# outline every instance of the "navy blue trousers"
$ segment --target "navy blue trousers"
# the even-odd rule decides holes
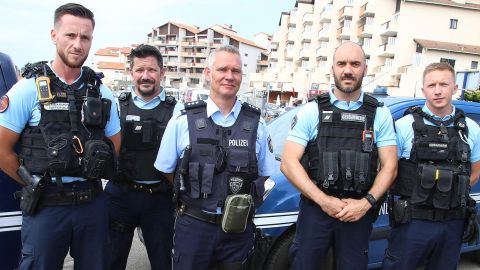
[[[105,197],[102,192],[97,198],[92,201],[79,205],[46,207],[41,209],[33,216],[23,216],[21,235],[22,239],[22,255],[19,270],[59,270],[63,269],[64,260],[69,250],[74,260],[74,270],[105,270],[108,265],[108,217]],[[75,182],[64,184],[65,192],[78,191],[92,186],[92,182]],[[54,185],[48,185],[46,193],[57,192],[58,188]]]
[[[142,231],[143,237],[152,270],[171,269],[171,261],[173,234],[174,216],[174,205],[172,201],[172,192],[167,192],[150,194],[144,191],[126,190],[121,186],[109,182],[106,187],[105,191],[108,201],[108,208],[111,221],[124,225],[125,230],[121,231],[115,226],[110,226],[110,239],[112,248],[110,269],[114,270],[125,269],[128,257],[131,247],[135,228],[140,227]]]
[[[292,245],[289,251],[289,261],[293,270],[319,269],[320,264],[324,261],[329,248],[333,246],[334,250],[336,265],[336,269],[366,269],[368,262],[368,245],[370,234],[372,229],[373,211],[369,211],[363,218],[356,222],[343,222],[328,215],[316,204],[309,200],[302,198],[300,202],[300,212],[298,217],[296,234]]]
[[[388,242],[388,247],[383,262],[382,269],[403,270],[415,269],[425,262],[426,269],[438,270],[449,269],[457,269],[462,242],[462,237],[465,224],[465,219],[458,219],[441,222],[437,222],[421,220],[412,220],[408,223],[399,225],[392,229]]]
[[[246,265],[238,266],[238,264],[245,263],[253,250],[254,244],[254,237],[253,224],[249,224],[244,233],[225,233],[219,225],[204,222],[186,215],[177,215],[175,223],[173,259],[172,257],[173,270],[207,270],[215,266],[219,269],[245,269]],[[236,264],[236,266],[228,266],[232,264]]]

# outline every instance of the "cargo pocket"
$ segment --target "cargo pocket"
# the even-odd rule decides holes
[[[200,192],[199,168],[199,162],[190,162],[189,165],[189,172],[188,177],[190,188],[190,192],[189,190],[190,197],[195,199],[199,198]]]
[[[215,168],[215,164],[210,164],[206,163],[203,167],[202,172],[201,192],[204,194],[210,195],[212,192],[212,186]]]
[[[431,165],[422,165],[420,173],[420,183],[415,186],[412,194],[411,201],[412,204],[422,204],[426,202],[431,192],[431,189],[434,187],[435,183],[437,168]]]
[[[438,209],[442,209],[446,210],[450,209],[451,192],[452,186],[453,172],[449,170],[437,170],[436,180],[437,182],[436,186],[436,190],[433,199],[433,206]]]
[[[231,150],[228,155],[228,170],[229,172],[238,173],[243,173],[248,172],[248,171],[249,158],[248,151],[236,149],[235,150]]]
[[[338,153],[336,152],[323,152],[323,178],[324,180],[322,185],[324,188],[328,188],[331,186],[337,185],[338,186],[337,182],[339,177],[338,160]]]
[[[342,177],[344,181],[343,186],[343,190],[347,191],[351,191],[354,187],[353,182],[354,178],[355,162],[356,154],[354,151],[346,150],[341,150],[341,173],[343,177]]]
[[[355,163],[354,184],[355,188],[354,188],[356,192],[361,192],[368,191],[368,190],[371,186],[371,182],[369,178],[368,172],[369,168],[369,154],[367,153],[361,153],[357,152],[355,156]]]

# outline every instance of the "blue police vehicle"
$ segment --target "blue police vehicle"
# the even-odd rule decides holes
[[[20,231],[22,218],[19,206],[19,201],[14,199],[13,194],[15,191],[20,190],[20,185],[15,182],[7,176],[4,172],[0,170],[0,269],[10,270],[15,269],[18,265],[21,250]],[[0,52],[0,97],[2,96],[15,84],[17,80],[15,68],[9,56]]]
[[[297,114],[297,108],[282,115],[268,124],[268,128],[271,136],[277,161],[276,166],[276,173],[266,181],[265,187],[264,204],[257,210],[254,221],[268,247],[263,246],[262,254],[255,254],[256,269],[276,270],[287,269],[288,257],[288,250],[294,238],[299,208],[300,194],[288,181],[280,170],[280,164],[284,143],[287,136],[292,118]],[[380,267],[387,244],[390,229],[389,224],[387,206],[385,202],[380,209],[380,214],[373,227],[369,245],[369,268]],[[389,108],[395,120],[400,118],[408,107],[425,103],[425,99],[405,98],[394,98],[383,95],[376,97]],[[480,103],[463,101],[453,101],[455,106],[464,110],[467,115],[480,124]],[[334,269],[334,260],[333,251],[330,250],[327,256],[327,260],[322,264],[322,269]],[[472,188],[470,196],[477,201],[477,208],[480,208],[480,183]],[[476,251],[480,254],[480,244],[475,245],[463,245],[462,252]],[[476,218],[480,220],[480,214],[477,214]]]

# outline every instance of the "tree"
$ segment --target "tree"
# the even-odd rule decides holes
[[[469,90],[465,91],[464,98],[465,100],[469,101],[480,102],[480,89],[478,90]]]

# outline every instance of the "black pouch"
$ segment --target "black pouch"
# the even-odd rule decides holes
[[[141,140],[142,144],[150,145],[153,143],[154,139],[154,122],[149,120],[147,120],[143,122],[142,135]]]
[[[459,139],[458,141],[457,139],[457,153],[456,151],[457,160],[465,163],[470,161],[471,154],[471,150],[468,144]]]
[[[453,172],[449,170],[443,170],[437,169],[438,174],[436,180],[436,190],[433,197],[433,206],[437,209],[442,209],[446,210],[450,209],[450,205],[452,184],[453,176]]]
[[[249,158],[248,151],[246,150],[235,149],[228,151],[228,171],[234,173],[244,173],[248,172]]]
[[[101,127],[103,122],[102,111],[103,104],[101,99],[97,97],[90,97],[88,95],[82,106],[82,121],[85,126],[96,127]]]
[[[91,180],[98,179],[104,175],[106,167],[108,162],[112,157],[113,153],[108,144],[101,140],[88,140],[85,144],[82,172],[84,177]]]
[[[112,101],[111,100],[106,98],[102,98],[101,100],[102,104],[102,127],[105,127],[110,118],[111,106]]]
[[[470,177],[466,175],[458,175],[458,185],[454,185],[455,191],[454,189],[454,194],[456,194],[456,199],[453,199],[452,202],[451,207],[452,209],[458,207],[458,206],[465,207],[467,203],[469,197],[470,189]]]
[[[404,200],[395,200],[393,203],[393,207],[392,209],[393,213],[393,217],[395,224],[404,224],[409,222],[411,218],[411,214],[410,207],[408,201]]]
[[[49,158],[49,166],[55,173],[59,174],[63,174],[67,172],[71,172],[79,168],[79,167],[75,161],[76,159],[74,154],[73,143],[69,134],[61,134],[57,136],[50,139],[47,144],[47,155]]]
[[[336,152],[323,152],[323,174],[324,172],[323,178],[324,180],[322,184],[323,188],[327,188],[336,186],[340,186],[340,184],[338,180],[339,176],[338,161],[338,153]]]
[[[201,193],[205,195],[209,195],[212,194],[212,190],[213,180],[215,169],[215,164],[204,163],[202,170],[202,175],[201,180],[202,178],[201,189]]]
[[[448,142],[443,141],[439,140],[435,141],[432,141],[427,138],[421,138],[416,143],[416,155],[418,160],[447,160],[449,152],[448,149]]]
[[[361,153],[357,152],[355,156],[355,160],[354,183],[354,187],[355,191],[360,193],[366,191],[368,191],[371,186],[371,183],[368,172],[369,168],[369,154],[367,153]]]
[[[191,162],[189,163],[188,174],[188,181],[190,189],[189,190],[189,196],[194,199],[195,199],[199,198],[200,194],[200,189],[199,168],[199,162]]]
[[[437,168],[431,165],[422,165],[420,171],[420,183],[416,184],[413,190],[411,199],[411,203],[420,205],[426,202],[430,194],[432,189],[435,185],[436,174]]]
[[[353,184],[355,168],[356,155],[355,151],[345,150],[341,150],[340,154],[341,158],[341,168],[340,168],[343,181],[344,181],[343,186],[343,190],[348,191],[352,191],[354,188],[354,184]]]
[[[23,212],[26,215],[30,216],[35,214],[38,207],[39,201],[43,191],[38,185],[36,186],[28,185],[23,187],[21,191],[20,204],[20,208]]]

